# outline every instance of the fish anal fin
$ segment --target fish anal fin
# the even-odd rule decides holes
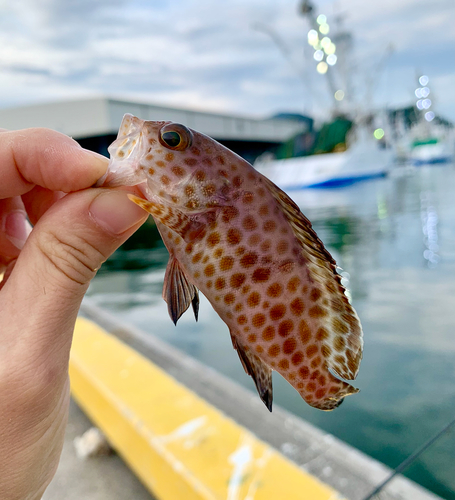
[[[199,300],[198,295],[198,289],[193,284],[189,282],[184,272],[175,256],[170,255],[169,261],[166,270],[163,289],[163,299],[167,302],[169,314],[175,325],[181,316],[189,307],[192,303],[194,313],[197,321]]]
[[[270,412],[272,411],[273,396],[272,377],[272,369],[255,354],[251,352],[248,348],[242,346],[231,332],[231,337],[233,345],[237,352],[245,372],[253,378],[259,395],[261,399]]]
[[[198,290],[195,286],[196,290],[192,300],[192,306],[196,322],[198,321],[199,303],[199,295]]]

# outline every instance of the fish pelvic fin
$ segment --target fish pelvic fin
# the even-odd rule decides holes
[[[198,316],[199,302],[198,289],[193,284],[189,282],[186,275],[175,256],[171,255],[166,269],[163,290],[163,299],[167,302],[169,315],[176,326],[178,320],[185,311],[192,305],[196,320],[197,322]]]
[[[245,372],[252,377],[255,383],[257,391],[261,399],[269,411],[272,412],[273,397],[272,376],[272,369],[255,354],[251,352],[248,348],[243,346],[236,340],[235,336],[231,333],[231,338],[234,348],[237,352]]]

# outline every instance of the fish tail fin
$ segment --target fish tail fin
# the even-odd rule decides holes
[[[336,379],[333,376],[333,382],[327,391],[327,393],[322,397],[315,399],[307,393],[301,392],[301,395],[310,406],[325,411],[331,411],[339,406],[343,403],[345,397],[360,392],[360,390],[354,387],[347,382]]]

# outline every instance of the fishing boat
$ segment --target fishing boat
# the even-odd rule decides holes
[[[286,191],[308,188],[329,188],[346,186],[357,182],[386,176],[393,165],[395,159],[395,155],[392,149],[379,147],[377,141],[370,135],[365,132],[348,147],[346,151],[277,160],[266,158],[259,158],[253,166],[261,173],[269,178],[282,189]]]
[[[332,121],[323,125],[317,132],[310,128],[290,140],[281,151],[262,155],[254,162],[254,167],[285,191],[309,188],[331,188],[349,185],[357,182],[386,176],[395,161],[395,152],[385,140],[383,129],[375,126],[376,121],[381,122],[382,116],[355,102],[355,95],[347,90],[351,88],[350,77],[352,72],[349,61],[352,48],[352,35],[348,32],[338,28],[329,38],[326,33],[332,33],[325,15],[315,16],[315,7],[310,0],[301,0],[300,13],[306,18],[310,28],[308,32],[308,46],[304,52],[307,57],[316,60],[316,71],[323,76],[330,92]],[[265,32],[275,41],[280,40],[279,47],[282,51],[285,45],[278,35],[269,27],[260,29]],[[382,69],[383,61],[377,66]]]
[[[429,76],[423,75],[418,78],[418,87],[415,91],[415,95],[417,99],[416,104],[417,121],[411,129],[409,136],[409,159],[411,164],[415,166],[448,163],[454,159],[455,147],[455,137],[453,131],[453,127],[447,121],[436,116],[432,109],[432,99],[430,99]]]
[[[411,163],[415,166],[437,164],[444,163],[448,163],[453,160],[454,157],[453,144],[447,141],[441,140],[435,137],[432,137],[427,139],[414,141],[412,147],[410,154]]]

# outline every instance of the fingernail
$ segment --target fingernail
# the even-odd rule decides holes
[[[135,225],[142,221],[143,222],[147,216],[141,208],[129,200],[125,191],[121,191],[105,190],[96,197],[90,205],[89,212],[94,221],[104,229],[109,232],[118,235],[123,233]]]
[[[31,227],[27,221],[25,212],[21,210],[16,210],[11,212],[10,212],[3,217],[2,229],[6,237],[14,246],[20,250],[22,249],[31,230]]]
[[[98,172],[99,177],[103,176],[107,169],[110,160],[106,157],[93,151],[88,150],[78,146],[74,148],[77,152],[77,154],[81,154],[85,155],[87,161],[89,161],[94,170]]]
[[[87,154],[97,161],[101,163],[103,166],[107,166],[108,162],[109,164],[109,159],[105,156],[98,153],[94,151],[88,150],[84,150]]]

